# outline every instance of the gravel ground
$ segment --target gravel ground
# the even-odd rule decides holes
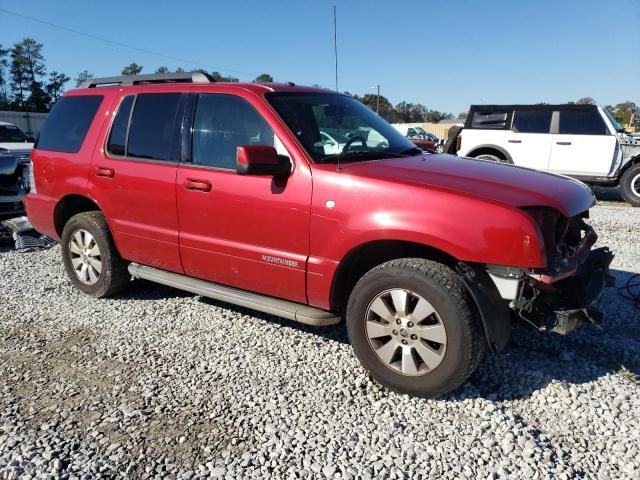
[[[198,477],[255,478],[640,478],[640,405],[638,376],[640,372],[640,312],[613,289],[608,289],[604,304],[608,319],[602,331],[590,326],[567,337],[540,334],[524,326],[516,327],[506,354],[487,356],[476,373],[460,390],[440,400],[422,400],[389,392],[373,383],[350,351],[343,326],[314,329],[138,280],[126,294],[107,300],[93,300],[74,291],[65,277],[58,248],[25,254],[0,250],[0,479],[40,477],[81,478],[193,478]],[[602,241],[616,252],[613,269],[619,283],[640,270],[639,211],[619,202],[605,201],[591,212]]]

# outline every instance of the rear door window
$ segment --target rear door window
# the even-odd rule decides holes
[[[84,96],[71,96],[63,97],[57,101],[44,124],[35,147],[36,149],[71,153],[75,153],[79,151],[93,119],[103,99],[103,95],[86,95]]]
[[[519,133],[549,133],[552,115],[552,110],[518,110],[514,112],[513,131]]]
[[[129,134],[127,146],[127,158],[135,157],[142,159],[165,161],[178,161],[175,148],[178,138],[176,130],[181,93],[166,93],[164,94],[141,94],[137,95],[129,129]]]
[[[598,111],[594,109],[585,111],[577,110],[561,110],[559,113],[559,123],[558,134],[589,135],[606,135],[609,133],[605,124]]]
[[[472,128],[483,129],[503,129],[507,128],[507,122],[509,115],[507,111],[482,112],[478,111],[473,113],[471,125]]]

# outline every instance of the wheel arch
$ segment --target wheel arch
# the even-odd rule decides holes
[[[444,264],[459,274],[470,297],[470,305],[480,320],[489,347],[493,352],[503,350],[510,336],[511,326],[510,316],[507,306],[501,298],[495,286],[481,265],[463,262],[443,250],[427,245],[408,241],[388,240],[375,240],[354,247],[341,262],[336,270],[331,286],[330,299],[332,310],[337,311],[343,310],[356,283],[365,273],[377,266],[390,260],[401,258],[423,258]]]
[[[85,195],[77,194],[69,194],[60,199],[55,206],[53,215],[54,219],[54,224],[55,230],[59,238],[61,238],[64,227],[71,217],[80,213],[91,211],[102,211],[98,204],[92,199]]]
[[[479,155],[486,154],[500,156],[503,160],[507,160],[513,163],[513,159],[506,149],[497,145],[489,144],[483,144],[475,147],[467,153],[466,157],[475,157]]]
[[[332,310],[340,310],[345,307],[350,294],[359,278],[376,266],[393,259],[408,257],[422,258],[437,261],[453,268],[458,264],[458,259],[444,251],[424,244],[402,240],[372,240],[354,247],[345,255],[334,273],[330,291],[330,303]]]
[[[620,179],[626,172],[628,170],[633,166],[639,163],[640,163],[640,154],[633,157],[628,161],[623,164],[618,174],[618,178]]]

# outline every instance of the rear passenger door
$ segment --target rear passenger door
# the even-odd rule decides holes
[[[586,110],[572,109],[561,110],[556,113],[555,128],[556,132],[553,136],[550,163],[550,170],[563,174],[593,176],[607,176],[614,162],[614,156],[616,152],[616,136],[611,133],[596,108]]]
[[[534,110],[515,110],[511,129],[506,138],[506,148],[516,165],[539,170],[546,170],[549,165],[549,160],[551,152],[552,137],[550,130],[553,110],[536,109]]]
[[[125,259],[176,272],[182,272],[178,243],[178,224],[175,188],[175,181],[180,153],[180,128],[187,96],[179,93],[141,93],[125,96],[114,108],[118,109],[109,131],[104,148],[97,152],[93,159],[89,190],[105,213],[119,251]]]

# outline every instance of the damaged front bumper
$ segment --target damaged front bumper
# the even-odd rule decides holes
[[[609,273],[609,267],[614,256],[606,247],[592,249],[598,238],[594,230],[581,219],[575,227],[580,230],[579,239],[572,248],[565,244],[552,259],[551,265],[545,269],[520,269],[508,267],[488,266],[487,272],[492,279],[503,299],[509,300],[509,307],[521,318],[541,331],[550,331],[565,335],[584,323],[601,324],[604,318],[600,305],[604,289],[615,285],[614,279]]]
[[[615,280],[609,273],[609,267],[614,256],[607,247],[591,250],[598,237],[593,230],[587,226],[584,236],[576,247],[570,253],[556,260],[551,268],[540,270],[523,271],[520,279],[518,295],[510,302],[510,306],[520,317],[540,330],[546,330],[565,335],[584,323],[601,324],[604,318],[600,305],[604,289],[615,285]]]
[[[543,315],[544,324],[540,327],[560,334],[565,335],[584,323],[590,323],[598,325],[603,321],[604,315],[600,308],[601,299],[605,288],[615,286],[615,280],[609,273],[609,266],[614,257],[608,248],[604,247],[590,251],[583,262],[578,265],[572,275],[564,276],[556,281],[544,278],[538,281],[538,285],[533,285],[540,290],[538,301],[534,306],[539,315]]]
[[[17,217],[24,214],[25,210],[23,201],[26,194],[29,192],[31,163],[28,156],[14,155],[0,155],[0,220]]]

